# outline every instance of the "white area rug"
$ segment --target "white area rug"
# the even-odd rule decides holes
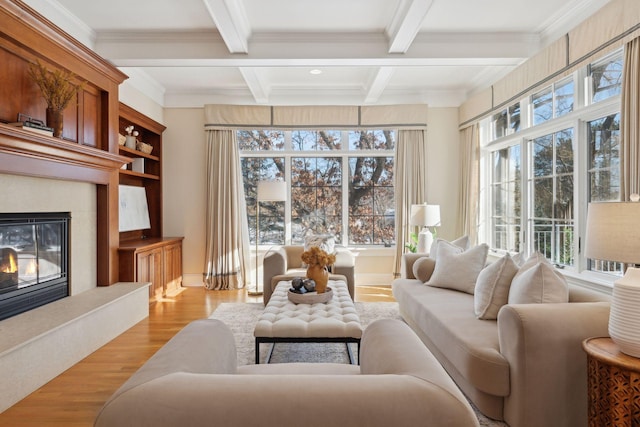
[[[262,312],[264,307],[262,303],[222,303],[209,317],[219,319],[229,326],[235,336],[239,365],[246,365],[255,363],[255,341],[253,335],[253,331],[258,318]],[[324,362],[349,363],[348,355],[344,343],[278,343],[274,348],[270,363],[311,362]],[[401,319],[398,310],[398,305],[394,302],[376,302],[366,303],[356,302],[355,305],[360,317],[363,329],[374,320],[381,318],[392,318]],[[507,424],[489,419],[477,411],[474,407],[481,426],[486,427],[508,427]],[[270,344],[262,344],[260,349],[261,363],[264,363]],[[357,345],[350,343],[354,356],[357,360]]]

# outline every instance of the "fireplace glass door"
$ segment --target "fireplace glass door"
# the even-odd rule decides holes
[[[68,243],[69,213],[29,213],[27,214],[0,214],[0,320],[53,301],[68,295]]]

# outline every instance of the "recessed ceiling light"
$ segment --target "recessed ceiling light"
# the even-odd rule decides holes
[[[310,69],[310,74],[315,75],[317,75],[322,74],[322,70],[318,69],[312,69],[311,71]]]

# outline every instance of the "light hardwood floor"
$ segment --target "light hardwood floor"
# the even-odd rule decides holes
[[[0,426],[14,427],[27,426],[92,426],[97,413],[111,394],[152,355],[178,331],[191,321],[209,316],[221,302],[261,302],[261,297],[248,296],[246,290],[222,291],[210,291],[197,287],[187,287],[176,295],[151,305],[149,317],[134,326],[4,412],[0,416]],[[382,301],[394,301],[390,286],[357,286],[355,301],[369,302]],[[46,363],[46,355],[42,355],[43,363]]]

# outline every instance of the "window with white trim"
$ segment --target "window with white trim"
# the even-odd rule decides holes
[[[238,130],[237,138],[240,151],[251,243],[263,244],[302,244],[307,234],[332,234],[337,242],[344,245],[376,245],[391,246],[395,244],[395,205],[393,183],[396,132],[392,130],[358,130],[344,131],[322,130],[263,131],[255,130]],[[256,202],[257,183],[262,180],[283,180],[287,182],[288,193],[287,202]],[[256,217],[260,223],[256,228]]]
[[[618,51],[589,65],[586,71],[587,79],[578,79],[579,72],[555,82],[520,102],[521,111],[530,111],[530,116],[517,135],[492,131],[488,141],[482,143],[486,152],[482,168],[487,188],[482,198],[487,226],[485,239],[495,250],[502,251],[531,253],[538,250],[558,266],[581,271],[586,270],[619,274],[622,267],[618,264],[585,259],[580,253],[582,238],[575,224],[586,219],[584,208],[591,201],[620,200],[620,163],[619,158],[620,100],[623,58],[622,52]],[[505,110],[486,119],[485,125],[495,130],[496,116],[509,116]],[[582,91],[590,95],[578,106],[576,94]]]

